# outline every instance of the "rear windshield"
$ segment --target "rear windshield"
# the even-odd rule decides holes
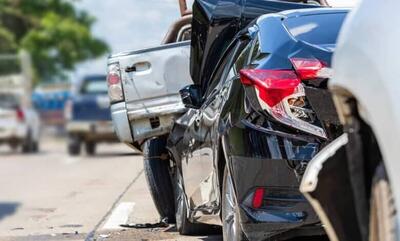
[[[19,102],[17,97],[15,95],[7,94],[1,94],[0,92],[0,108],[10,109],[14,109],[18,107],[19,106]]]
[[[100,95],[107,94],[108,89],[107,87],[106,76],[103,77],[95,78],[93,78],[84,80],[81,91],[82,94],[93,94]]]
[[[293,37],[299,40],[312,44],[320,45],[324,45],[335,44],[340,30],[347,13],[331,13],[327,14],[322,14],[308,15],[297,17],[289,18],[284,20],[284,24],[287,28]]]

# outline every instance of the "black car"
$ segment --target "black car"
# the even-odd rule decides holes
[[[273,238],[285,239],[295,236],[320,235],[324,234],[318,218],[307,201],[298,190],[300,180],[307,164],[323,146],[343,132],[336,114],[331,96],[326,89],[330,73],[331,58],[339,30],[348,10],[322,8],[295,10],[263,15],[245,27],[240,27],[240,21],[229,21],[223,17],[210,17],[215,20],[210,28],[201,24],[208,6],[202,6],[202,1],[195,1],[192,39],[199,38],[192,48],[192,74],[195,84],[181,90],[182,100],[189,109],[186,114],[177,120],[168,140],[167,146],[175,166],[176,208],[177,228],[181,234],[191,234],[202,231],[205,224],[222,224],[224,240],[263,240]],[[210,38],[220,43],[220,48],[210,49]],[[267,6],[279,3],[275,1],[259,1]],[[292,8],[306,7],[299,4],[291,4]],[[246,12],[237,19],[243,20]],[[212,33],[219,28],[219,34]],[[274,8],[283,10],[288,6],[278,8]],[[235,5],[229,5],[231,11]]]

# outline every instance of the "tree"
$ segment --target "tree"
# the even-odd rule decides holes
[[[91,28],[95,20],[86,11],[79,11],[75,9],[71,1],[61,0],[0,0],[0,53],[6,53],[15,52],[21,49],[26,49],[31,55],[36,75],[40,80],[44,80],[62,76],[66,70],[73,70],[74,66],[79,62],[98,57],[109,51],[106,43],[94,37],[91,32]]]

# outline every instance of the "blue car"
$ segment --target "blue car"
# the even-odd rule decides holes
[[[109,106],[110,106],[107,89],[106,76],[104,75],[91,75],[83,78],[83,79],[78,85],[76,91],[72,94],[71,99],[66,103],[65,111],[67,120],[68,146],[68,151],[70,155],[80,155],[82,144],[84,144],[87,154],[92,156],[96,151],[96,144],[100,142],[114,142],[118,140],[114,133]]]

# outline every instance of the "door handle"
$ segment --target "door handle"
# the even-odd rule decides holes
[[[144,61],[145,62],[140,62],[136,63],[131,66],[126,67],[125,71],[126,73],[135,72],[142,72],[150,69],[151,67],[151,66],[150,62]]]

